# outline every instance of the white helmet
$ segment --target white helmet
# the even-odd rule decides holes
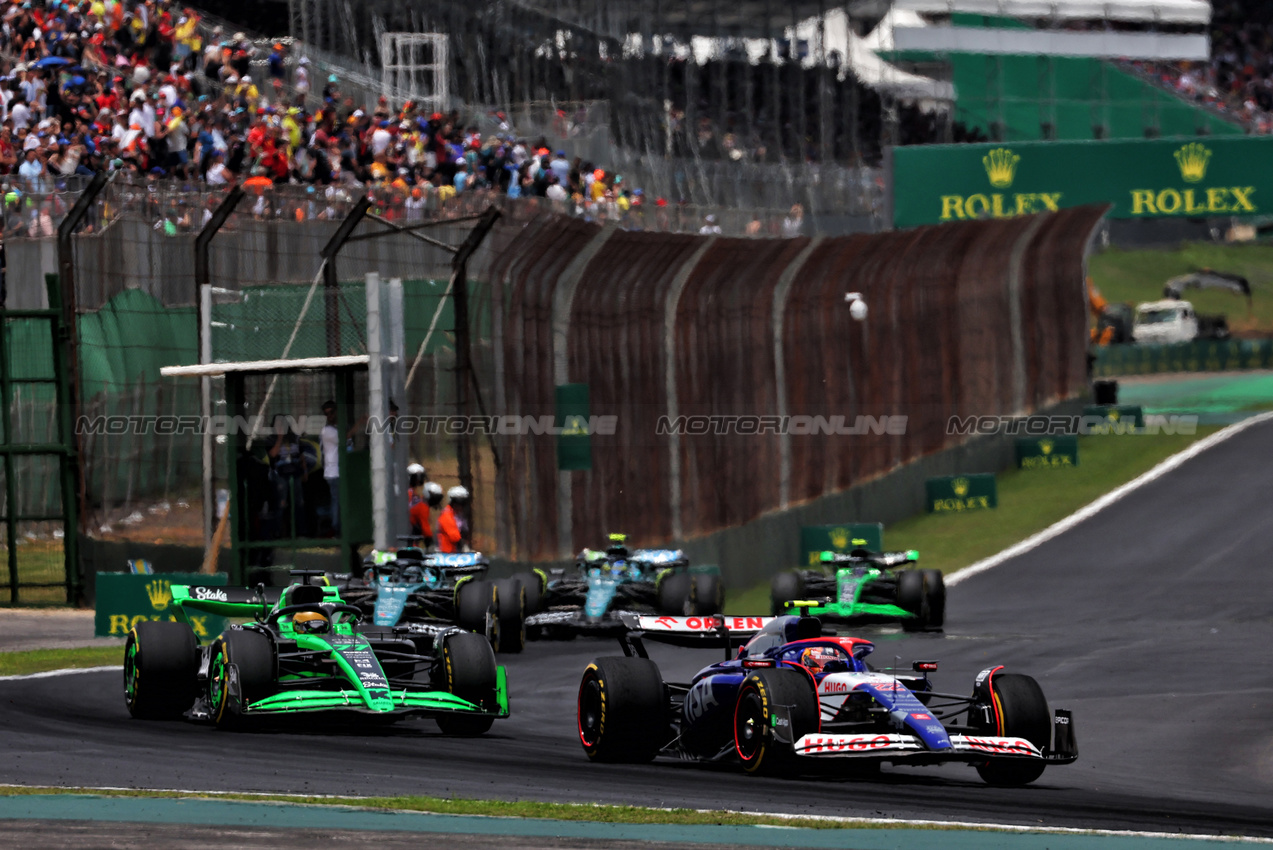
[[[425,498],[428,505],[432,507],[441,504],[443,497],[443,491],[438,483],[430,481],[424,485]]]
[[[421,474],[425,473],[425,468],[419,463],[412,462],[408,465],[407,470],[408,474],[411,475]]]
[[[466,501],[469,499],[469,493],[467,489],[462,486],[457,486],[450,488],[447,492],[447,497],[451,502]]]
[[[427,476],[426,469],[420,464],[414,462],[408,465],[407,470],[409,478],[409,486],[413,488],[424,484]]]

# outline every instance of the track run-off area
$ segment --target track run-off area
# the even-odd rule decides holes
[[[478,740],[444,738],[430,721],[414,720],[373,732],[331,734],[331,729],[230,733],[190,722],[134,722],[126,712],[118,670],[0,681],[0,784],[364,796],[428,795],[436,797],[583,802],[785,813],[823,817],[1000,823],[1025,826],[1273,837],[1273,584],[1268,567],[1273,533],[1273,422],[1258,421],[1022,553],[961,580],[949,590],[945,633],[908,635],[892,629],[862,629],[857,633],[876,641],[875,665],[924,658],[942,662],[933,678],[938,690],[970,693],[975,673],[994,664],[1037,677],[1052,706],[1073,709],[1081,758],[1018,790],[986,786],[969,767],[885,768],[878,775],[849,777],[833,759],[798,780],[748,777],[727,766],[706,766],[663,759],[640,767],[589,764],[576,737],[575,700],[582,668],[595,656],[620,653],[612,639],[532,643],[521,656],[501,656],[508,669],[513,715]],[[684,681],[720,652],[649,645],[667,680]]]

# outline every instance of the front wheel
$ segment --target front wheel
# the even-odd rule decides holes
[[[986,734],[1022,738],[1033,744],[1042,751],[1046,751],[1051,742],[1053,719],[1046,698],[1036,680],[1027,675],[999,673],[993,676],[990,683],[992,695],[998,706],[992,705],[989,722],[980,722]],[[1041,759],[1014,758],[989,761],[976,766],[978,773],[988,784],[1002,786],[1021,786],[1036,780],[1044,771],[1046,765]]]
[[[492,647],[499,646],[499,624],[495,584],[489,581],[478,579],[469,579],[460,584],[456,591],[456,621],[459,627],[467,631],[483,635],[490,640]]]
[[[659,583],[657,588],[659,609],[661,613],[676,616],[686,616],[692,613],[690,609],[691,603],[691,576],[685,572],[674,572],[664,576]]]
[[[179,719],[193,703],[198,691],[197,679],[200,659],[197,639],[189,626],[183,623],[144,621],[139,623],[130,631],[125,649],[124,680],[126,704],[131,716],[140,719]]]
[[[586,753],[592,761],[641,763],[653,760],[667,738],[667,698],[661,675],[656,664],[648,659],[623,657],[606,657],[594,660],[585,671],[579,691],[577,709],[579,737]]]
[[[811,678],[805,673],[791,669],[757,670],[746,677],[740,689],[735,709],[734,724],[735,750],[746,773],[776,775],[794,772],[797,759],[792,745],[805,735],[817,732],[820,728],[819,703]],[[789,722],[790,742],[779,739],[779,729],[785,722]]]
[[[497,667],[492,647],[482,636],[469,633],[454,633],[445,637],[440,662],[440,677],[445,690],[488,711],[493,710],[496,701]],[[436,720],[443,734],[465,737],[480,735],[490,730],[495,718],[489,714],[472,714],[457,712],[453,714],[439,715]]]
[[[527,639],[525,621],[527,609],[526,591],[524,585],[516,578],[496,580],[495,585],[497,618],[499,627],[497,641],[494,647],[495,651],[501,653],[520,653],[524,648]]]
[[[275,680],[275,662],[273,645],[269,637],[259,632],[245,629],[230,629],[213,646],[208,678],[208,704],[216,725],[223,729],[234,728],[242,724],[242,707],[268,694]],[[237,706],[229,697],[229,667],[232,663],[236,667],[240,702]]]

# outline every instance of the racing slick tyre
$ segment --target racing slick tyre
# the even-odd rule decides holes
[[[513,578],[522,584],[525,591],[525,598],[526,602],[525,609],[528,616],[539,612],[545,588],[543,579],[539,573],[531,572],[517,573]]]
[[[492,709],[496,699],[497,667],[494,652],[489,642],[479,635],[468,633],[452,633],[445,638],[439,663],[440,669],[434,681],[440,681],[447,691],[470,702]],[[468,715],[458,713],[436,716],[436,721],[443,734],[454,736],[474,736],[483,734],[491,728],[495,718],[489,715]]]
[[[724,589],[721,583],[719,575],[711,574],[696,574],[691,577],[690,598],[690,613],[699,616],[708,616],[720,613],[723,607],[724,599]]]
[[[208,674],[208,700],[209,710],[218,728],[229,729],[241,725],[242,718],[238,708],[230,698],[228,665],[233,664],[237,669],[241,705],[267,696],[275,681],[275,661],[273,645],[269,637],[257,631],[241,629],[232,629],[225,632],[213,646]]]
[[[470,579],[460,584],[456,592],[456,620],[460,628],[488,637],[493,648],[499,645],[499,623],[496,605],[496,590],[493,582],[476,579]]]
[[[800,573],[792,571],[783,571],[774,576],[771,583],[771,611],[774,616],[780,616],[787,613],[785,602],[801,599],[804,591],[804,583]]]
[[[924,577],[924,590],[928,611],[928,627],[936,629],[940,629],[944,624],[944,615],[946,599],[946,593],[943,574],[938,570],[922,570]]]
[[[186,623],[141,621],[130,631],[125,648],[124,681],[126,704],[131,716],[140,719],[179,719],[195,700],[198,689],[197,679],[200,660],[198,642],[192,629]]]
[[[690,615],[692,583],[690,574],[685,572],[675,572],[664,576],[657,586],[659,610],[663,613],[675,616],[686,616]]]
[[[817,732],[820,727],[818,698],[809,674],[792,669],[756,670],[747,677],[740,688],[734,714],[734,731],[735,749],[745,772],[752,774],[781,775],[794,772],[797,760],[792,744],[778,740],[777,726],[786,718],[775,717],[775,707],[786,706],[789,714],[791,742],[797,741],[805,735]]]
[[[915,615],[910,618],[901,619],[901,625],[905,631],[922,631],[930,627],[932,614],[928,594],[927,570],[903,570],[897,574],[897,606]],[[944,587],[943,585],[942,605],[944,610]]]
[[[526,638],[525,618],[527,610],[525,587],[515,578],[496,580],[497,617],[499,625],[493,649],[499,653],[519,653],[525,648]]]
[[[1053,718],[1046,699],[1038,683],[1028,675],[999,673],[991,678],[991,690],[997,705],[992,706],[990,722],[980,721],[986,734],[1022,738],[1030,742],[1043,751],[1050,745],[1053,723]],[[977,772],[987,784],[1002,786],[1020,786],[1032,782],[1043,773],[1046,765],[1042,760],[1028,759],[1002,759],[977,765]]]
[[[633,657],[606,657],[595,659],[585,670],[578,696],[578,725],[580,740],[590,761],[642,763],[652,761],[667,738],[667,716],[668,699],[660,671],[652,660]]]

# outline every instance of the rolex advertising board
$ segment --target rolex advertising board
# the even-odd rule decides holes
[[[163,621],[181,621],[178,610],[172,603],[171,585],[214,586],[225,586],[228,579],[226,574],[171,573],[162,574],[98,573],[96,577],[96,602],[95,635],[99,637],[125,637],[137,623],[144,620]],[[226,626],[225,618],[191,610],[187,617],[199,640],[204,643],[218,636]]]
[[[801,542],[801,563],[806,566],[817,566],[820,562],[820,554],[825,551],[833,551],[839,553],[847,553],[859,548],[877,551],[883,551],[882,535],[883,527],[882,523],[847,523],[838,525],[812,526],[802,526],[800,530]]]
[[[892,149],[893,223],[898,228],[957,221],[1011,217],[1089,204],[1110,204],[1112,218],[1190,217],[1267,215],[1273,212],[1273,137],[1252,137],[1063,142],[1037,142],[906,146]]]
[[[1077,437],[1070,435],[1053,435],[1053,436],[1017,438],[1015,442],[1015,452],[1018,469],[1045,469],[1070,468],[1078,466],[1078,448]]]
[[[961,513],[979,510],[997,508],[997,489],[995,475],[988,473],[978,473],[930,478],[925,481],[927,506],[930,513]]]

